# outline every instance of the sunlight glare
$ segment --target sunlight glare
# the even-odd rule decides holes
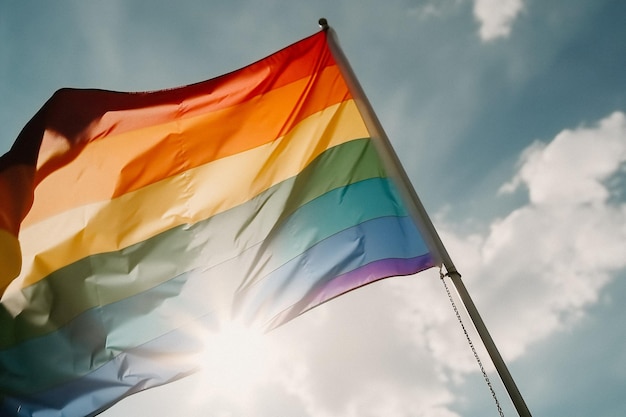
[[[255,389],[272,377],[271,369],[276,356],[267,336],[256,329],[234,322],[226,325],[222,325],[219,332],[209,333],[206,337],[206,346],[204,354],[203,368],[204,379],[210,392],[214,394],[234,399],[253,394]]]

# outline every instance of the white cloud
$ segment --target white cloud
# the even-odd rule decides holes
[[[438,18],[443,16],[450,8],[458,5],[462,0],[427,0],[414,5],[409,9],[408,13],[420,19]]]
[[[511,192],[523,184],[528,190],[530,201],[505,217],[492,223],[487,235],[467,237],[444,232],[444,240],[457,264],[466,277],[489,320],[488,326],[497,337],[496,342],[509,360],[518,357],[533,343],[569,325],[583,314],[585,308],[598,301],[600,292],[611,280],[617,271],[626,267],[626,204],[611,199],[611,191],[607,184],[612,176],[620,174],[620,168],[626,161],[626,116],[622,113],[615,113],[602,120],[595,126],[562,131],[549,144],[535,143],[524,152],[517,175],[502,190]]]
[[[626,158],[626,143],[624,139],[624,131],[626,127],[626,121],[623,113],[616,112],[600,122],[597,127],[563,131],[549,144],[537,142],[527,149],[522,159],[523,165],[514,179],[503,187],[503,191],[511,191],[522,182],[528,186],[531,201],[535,204],[568,205],[583,203],[604,203],[609,196],[609,190],[603,182],[617,171]]]
[[[510,34],[512,25],[519,14],[523,9],[523,0],[474,0],[474,15],[480,24],[480,36],[483,41],[490,41],[502,37],[506,37]]]

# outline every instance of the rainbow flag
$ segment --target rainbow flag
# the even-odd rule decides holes
[[[77,416],[94,415],[134,392],[173,381],[199,369],[198,354],[204,347],[197,328],[214,329],[224,320],[237,319],[269,330],[332,298],[385,277],[413,274],[441,263],[418,224],[406,188],[392,173],[397,171],[375,130],[366,125],[367,118],[336,53],[330,46],[328,31],[321,31],[255,63],[212,80],[175,89],[145,93],[59,89],[25,127],[10,151],[0,161],[0,416]]]

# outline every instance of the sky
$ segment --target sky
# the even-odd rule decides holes
[[[319,30],[317,19],[326,16],[451,256],[533,416],[616,417],[626,416],[626,310],[621,305],[626,293],[626,24],[626,2],[619,0],[334,0],[252,1],[148,0],[68,1],[0,0],[0,154],[7,151],[24,125],[59,87],[88,87],[126,91],[156,90],[202,81],[246,65]],[[102,417],[183,415],[187,416],[420,417],[498,416],[496,406],[435,269],[414,276],[388,279],[339,297],[262,337],[237,328],[215,341],[217,354],[207,358],[207,371],[130,397],[103,413]],[[516,414],[476,334],[469,332],[506,416]]]

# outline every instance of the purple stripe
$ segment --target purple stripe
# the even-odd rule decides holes
[[[268,325],[268,329],[272,329],[323,303],[348,292],[376,281],[395,276],[411,275],[430,268],[436,265],[432,255],[429,253],[415,257],[406,259],[384,259],[372,262],[359,268],[338,276],[331,280],[313,288],[301,301],[291,306],[275,316]]]

